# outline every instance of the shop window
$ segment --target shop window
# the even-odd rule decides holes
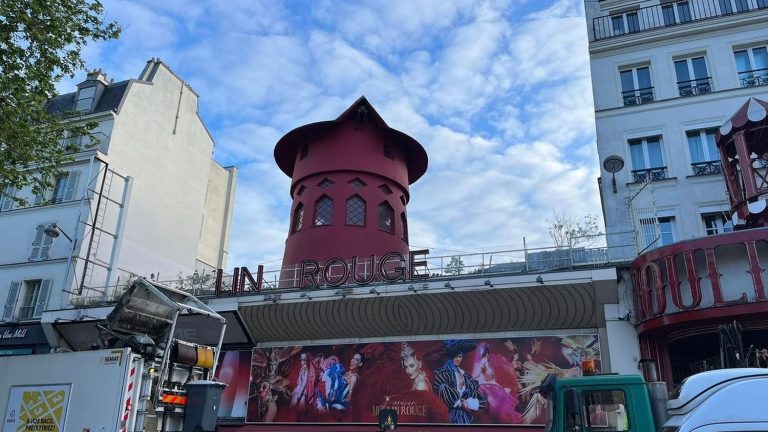
[[[304,205],[300,202],[294,210],[293,219],[293,228],[292,232],[296,232],[302,229],[303,225],[304,213]]]
[[[346,224],[356,226],[365,226],[365,217],[366,209],[365,202],[359,195],[354,195],[346,201]]]
[[[50,252],[53,239],[52,237],[45,235],[44,231],[46,227],[50,225],[50,223],[46,223],[37,225],[28,260],[32,261],[48,259]]]
[[[333,208],[333,200],[329,197],[324,195],[316,202],[315,211],[314,226],[324,226],[331,225],[332,220]]]
[[[654,92],[654,88],[651,81],[650,66],[642,66],[640,67],[628,68],[620,70],[621,94],[624,106],[635,105],[651,102],[655,101]]]
[[[390,233],[394,233],[394,211],[391,205],[385,201],[378,205],[378,228],[385,231]]]

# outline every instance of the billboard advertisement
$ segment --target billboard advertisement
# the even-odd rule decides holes
[[[265,422],[312,422],[377,423],[380,410],[385,408],[397,410],[399,423],[508,424],[543,424],[546,416],[544,400],[538,393],[538,385],[549,372],[564,376],[577,376],[581,374],[580,361],[592,358],[600,368],[600,353],[598,335],[553,335],[509,338],[463,339],[312,346],[294,346],[267,348],[254,348],[252,352],[246,421],[250,423]]]
[[[63,432],[70,391],[70,385],[41,385],[37,386],[15,386],[11,387],[3,425],[3,432],[44,431],[49,432]]]
[[[220,419],[237,418],[241,421],[246,415],[246,411],[250,373],[250,368],[252,353],[249,349],[249,351],[235,351],[223,352],[214,379],[227,385],[222,394],[218,411],[218,416]]]

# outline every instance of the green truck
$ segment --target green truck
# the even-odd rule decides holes
[[[667,401],[667,388],[665,383],[658,381],[652,372],[648,383],[640,375],[599,375],[565,378],[550,375],[541,384],[540,393],[547,398],[547,432],[621,431],[640,432],[679,432],[768,431],[768,413],[765,396],[768,391],[768,369],[738,368],[704,372],[690,377],[685,380],[673,399]]]

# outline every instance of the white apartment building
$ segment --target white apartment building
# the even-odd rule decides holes
[[[74,92],[58,96],[49,101],[47,108],[50,112],[79,111],[78,121],[98,121],[93,142],[87,137],[70,137],[80,148],[73,161],[60,168],[64,174],[55,179],[55,186],[40,196],[33,196],[31,190],[7,191],[14,195],[26,197],[30,204],[21,208],[8,198],[0,202],[0,230],[3,234],[3,246],[0,250],[0,297],[4,302],[1,333],[24,335],[38,333],[35,326],[23,325],[39,322],[44,312],[91,305],[120,293],[120,288],[134,275],[167,280],[226,267],[237,169],[218,165],[212,158],[214,142],[198,112],[198,94],[159,59],[151,59],[137,79],[109,83],[101,70],[90,73]],[[29,353],[41,342],[9,337],[15,348],[6,348],[5,354]]]
[[[733,213],[722,171],[721,156],[717,143],[719,128],[752,99],[768,100],[768,0],[585,0],[599,158],[601,165],[600,191],[610,251],[617,257],[636,256],[630,265],[619,268],[620,297],[629,303],[632,321],[638,334],[642,356],[658,359],[661,377],[672,384],[699,370],[722,366],[719,354],[721,326],[737,321],[742,325],[745,353],[750,344],[760,348],[768,344],[762,274],[757,270],[764,268],[768,231],[761,229],[734,232]],[[752,155],[755,164],[768,165],[766,155]]]
[[[587,0],[586,4],[599,159],[604,166],[607,158],[619,156],[625,165],[614,175],[603,166],[601,188],[607,233],[613,246],[628,245],[639,252],[683,240],[731,230],[729,206],[715,142],[716,130],[751,97],[768,98],[768,3],[764,0],[687,0],[683,1]]]

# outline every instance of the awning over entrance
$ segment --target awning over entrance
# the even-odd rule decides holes
[[[243,297],[239,309],[244,324],[258,343],[295,342],[314,340],[372,338],[415,335],[461,334],[491,332],[605,327],[602,303],[615,303],[616,282],[610,281],[510,287],[485,286],[474,290],[433,292],[426,291],[408,292],[397,295],[379,295],[325,299],[313,299],[281,303],[266,301],[251,303]]]

